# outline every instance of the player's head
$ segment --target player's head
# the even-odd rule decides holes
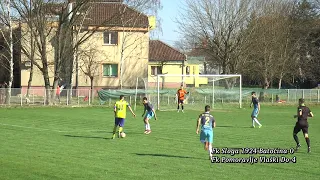
[[[300,98],[299,101],[299,105],[303,105],[305,102],[306,101],[302,98]]]
[[[124,100],[124,95],[120,95],[120,100]]]
[[[252,91],[254,92],[251,93],[252,97],[256,97],[256,92]]]
[[[205,112],[209,112],[210,111],[210,107],[211,106],[207,105],[205,107]]]
[[[182,89],[183,91],[184,88],[182,84],[180,87],[180,89]]]
[[[147,101],[147,97],[143,97],[143,102],[144,104],[147,103],[148,99]]]

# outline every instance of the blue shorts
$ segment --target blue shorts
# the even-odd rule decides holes
[[[123,127],[124,125],[125,119],[123,118],[115,118],[115,125],[118,126]]]
[[[252,116],[257,118],[258,116],[258,108],[254,108],[251,115]]]
[[[213,131],[211,130],[202,130],[200,134],[200,139],[201,143],[210,142],[208,143],[213,143]]]
[[[144,118],[147,119],[145,118],[150,119],[153,117],[154,117],[154,115],[153,111],[149,111],[151,112],[147,112]]]

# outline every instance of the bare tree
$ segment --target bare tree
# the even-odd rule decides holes
[[[20,17],[27,25],[25,32],[29,32],[32,34],[26,37],[33,37],[37,52],[36,53],[38,58],[33,58],[31,53],[35,53],[29,43],[22,42],[22,50],[29,58],[33,59],[32,63],[42,72],[46,91],[46,100],[47,104],[50,104],[51,100],[55,98],[55,94],[54,92],[57,87],[59,79],[61,79],[61,75],[62,67],[68,67],[64,71],[69,75],[70,83],[73,70],[73,66],[74,62],[73,58],[75,51],[79,45],[89,39],[98,27],[93,28],[92,31],[88,31],[80,36],[82,37],[77,36],[77,42],[75,42],[73,38],[74,26],[83,23],[84,16],[85,16],[89,9],[91,1],[83,0],[79,0],[75,6],[72,6],[68,1],[50,0],[45,2],[36,0],[32,0],[32,7],[28,4],[31,2],[24,0],[16,0],[14,6]],[[49,65],[53,65],[54,79],[52,83],[52,94],[50,90],[51,89],[49,71]],[[50,47],[54,47],[54,61],[47,60]],[[51,41],[51,46],[47,43]],[[77,31],[80,31],[78,27]]]
[[[19,11],[17,12],[21,12],[22,8],[22,6],[25,12],[25,16],[20,16],[20,21],[25,22],[29,28],[24,31],[20,31],[21,34],[19,42],[22,44],[23,43],[28,44],[27,49],[26,46],[21,46],[21,50],[23,55],[30,61],[24,63],[27,64],[26,68],[29,68],[29,77],[27,91],[26,96],[27,102],[30,95],[30,89],[32,84],[34,69],[34,63],[36,55],[36,46],[35,39],[34,35],[35,35],[34,29],[33,12],[33,0],[28,1],[24,0],[13,0],[12,5],[13,9],[18,9]]]
[[[120,45],[121,43],[120,54],[120,74],[119,85],[122,90],[123,86],[123,82],[124,80],[123,78],[123,74],[125,70],[125,62],[134,59],[136,60],[142,57],[143,57],[143,49],[146,49],[148,45],[148,39],[145,38],[144,34],[137,33],[133,30],[125,30],[125,21],[123,24],[123,29],[121,33],[121,40]]]
[[[37,67],[41,72],[43,76],[44,83],[45,89],[46,104],[50,104],[50,78],[49,74],[50,62],[48,59],[48,53],[50,53],[47,43],[52,36],[52,31],[53,27],[50,25],[55,17],[53,14],[48,13],[48,8],[47,3],[53,3],[50,0],[47,2],[36,0],[26,1],[28,0],[16,0],[13,5],[15,10],[18,14],[21,20],[27,25],[22,27],[22,31],[26,32],[30,32],[29,37],[33,37],[33,40],[35,44],[35,51],[33,51],[30,43],[22,40],[21,43],[23,53],[27,56],[29,60],[31,60],[33,65]],[[34,53],[35,57],[32,57],[32,53]],[[32,32],[30,29],[32,26]],[[32,8],[30,5],[31,2]]]
[[[97,49],[97,48],[88,47],[83,50],[80,50],[79,53],[79,57],[80,63],[79,61],[79,66],[81,70],[90,80],[90,89],[91,89],[90,94],[91,96],[89,97],[93,97],[94,87],[94,79],[99,76],[99,68],[101,64],[101,57],[103,54],[104,53],[98,50]]]
[[[251,34],[244,33],[247,26],[250,15],[252,11],[252,0],[187,0],[183,12],[177,20],[181,33],[185,38],[201,44],[204,40],[206,41],[205,46],[201,46],[206,52],[207,60],[212,62],[209,64],[221,66],[222,74],[234,74],[239,73],[242,64],[239,59],[242,45]],[[226,87],[230,88],[230,84],[226,80]]]
[[[6,94],[6,104],[10,104],[11,94],[13,79],[13,74],[14,68],[13,70],[14,65],[13,52],[13,26],[12,17],[11,0],[5,0],[0,2],[0,25],[3,25],[3,28],[0,28],[0,32],[2,37],[3,37],[5,43],[5,47],[9,49],[6,50],[7,53],[1,55],[2,57],[3,58],[7,60],[8,64],[8,65],[7,69],[9,73],[9,77],[7,85]]]
[[[74,70],[74,65],[76,68],[76,72],[78,72],[77,53],[78,47],[89,39],[100,27],[111,28],[117,25],[115,25],[108,23],[122,16],[120,12],[115,14],[109,19],[107,19],[99,25],[96,25],[88,28],[81,26],[86,23],[90,24],[90,21],[85,20],[87,15],[90,11],[92,6],[95,1],[79,0],[75,3],[71,3],[74,1],[60,0],[50,0],[46,1],[32,0],[15,0],[14,7],[20,17],[27,26],[24,31],[28,31],[32,34],[37,52],[31,50],[30,43],[22,42],[22,49],[29,59],[33,59],[32,64],[42,72],[46,91],[46,100],[47,104],[51,104],[51,99],[55,99],[55,94],[54,92],[58,84],[59,79],[63,77],[71,90],[72,86],[72,78]],[[157,0],[151,1],[139,0],[137,1],[128,1],[129,6],[138,10],[143,7],[159,7],[156,5]],[[54,79],[51,86],[49,71],[53,65]],[[52,61],[47,57],[54,52],[54,61]],[[35,57],[33,58],[31,52],[35,52]],[[30,2],[32,2],[32,6],[31,8]],[[79,32],[83,30],[83,34]],[[51,41],[51,45],[47,43]],[[32,26],[32,31],[30,30]],[[52,86],[52,91],[50,90]]]
[[[252,30],[251,38],[247,41],[248,49],[251,49],[248,52],[251,60],[247,62],[247,66],[251,67],[248,73],[252,74],[261,80],[262,89],[267,89],[271,86],[274,79],[279,78],[279,86],[281,87],[282,78],[292,69],[288,65],[289,63],[292,67],[292,55],[293,43],[290,36],[291,24],[289,17],[290,10],[292,9],[292,4],[285,0],[261,0],[255,2],[255,11],[248,29]]]
[[[297,60],[296,62],[297,57],[295,51],[295,47],[296,47],[298,43],[293,37],[292,30],[294,26],[292,19],[290,17],[289,13],[291,13],[293,8],[293,4],[291,3],[287,3],[282,5],[283,7],[281,11],[281,12],[286,14],[284,14],[277,19],[282,22],[280,28],[279,26],[279,31],[283,32],[278,36],[278,44],[277,44],[279,56],[278,59],[278,66],[274,66],[278,70],[276,74],[277,74],[278,82],[278,89],[281,89],[282,85],[282,83],[284,79],[288,81],[296,72],[297,64]]]
[[[319,36],[320,28],[319,18],[320,16],[320,0],[300,0],[296,2],[295,8],[292,14],[292,19],[294,22],[292,30],[292,36],[296,43],[295,49],[294,50],[298,66],[296,72],[298,73],[293,76],[295,80],[294,84],[297,88],[299,83],[301,85],[308,81],[307,86],[311,87],[315,87],[319,84],[320,74],[318,69],[320,68],[320,55],[319,51],[320,45],[320,34]]]
[[[99,68],[101,65],[102,60],[105,55],[104,56],[103,52],[96,47],[86,46],[88,47],[83,48],[78,52],[79,62],[79,66],[81,70],[90,80],[91,97],[92,97],[94,90],[94,81],[95,77],[98,77],[100,72],[99,73]]]
[[[161,7],[160,0],[145,0],[129,1],[124,2],[129,6],[120,6],[119,10],[120,14],[127,14],[127,16],[121,16],[120,18],[122,26],[121,32],[121,41],[120,46],[121,44],[120,55],[120,74],[119,85],[122,90],[123,86],[123,73],[125,70],[125,66],[124,68],[125,61],[132,59],[136,60],[142,57],[143,49],[147,48],[149,39],[146,39],[146,37],[140,33],[136,33],[133,27],[139,26],[141,16],[145,16],[144,12],[145,13],[150,13],[156,15]],[[132,13],[132,8],[138,10],[139,13]],[[131,17],[129,17],[130,15],[131,13]]]

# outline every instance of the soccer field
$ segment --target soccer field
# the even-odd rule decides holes
[[[253,164],[245,163],[211,163],[208,159],[208,155],[195,132],[196,126],[196,120],[200,112],[189,110],[187,105],[185,114],[174,112],[158,112],[158,121],[151,120],[152,133],[148,135],[143,134],[144,130],[144,125],[141,117],[143,109],[138,109],[136,119],[128,112],[127,119],[124,130],[127,134],[126,138],[111,140],[114,119],[112,109],[108,108],[34,108],[24,109],[18,108],[0,109],[0,179],[30,179],[34,180],[41,179],[84,179],[88,180],[97,179],[115,180],[122,179],[135,179],[139,180],[162,179],[171,180],[188,179],[192,180],[197,179],[292,179],[300,178],[313,180],[320,178],[319,164],[320,154],[320,124],[319,119],[320,107],[310,107],[316,117],[309,120],[310,127],[309,132],[312,152],[308,155],[305,141],[301,133],[298,134],[302,148],[294,154],[276,156],[296,157],[296,163],[257,163]],[[260,122],[264,125],[260,128],[251,129],[250,108],[241,109],[215,110],[211,113],[216,117],[217,126],[215,130],[214,146],[221,148],[227,147],[234,148],[255,147],[288,149],[296,146],[292,136],[292,132],[296,120],[292,118],[296,111],[296,107],[274,106],[267,107],[263,105],[259,116]],[[248,157],[251,155],[235,155],[234,158]],[[264,156],[261,154],[254,154],[255,157]]]

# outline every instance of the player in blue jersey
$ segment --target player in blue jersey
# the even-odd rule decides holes
[[[148,101],[146,97],[144,97],[143,100],[144,109],[144,113],[143,113],[142,117],[144,117],[145,128],[145,132],[143,133],[147,134],[150,134],[151,132],[151,130],[149,120],[153,117],[154,117],[156,121],[157,119],[156,114],[152,104]]]
[[[217,127],[216,126],[216,123],[214,118],[210,113],[210,107],[211,106],[207,105],[205,107],[205,112],[201,114],[200,115],[197,122],[196,133],[197,134],[199,134],[199,130],[201,126],[200,139],[201,143],[204,143],[204,146],[205,150],[209,152],[209,158],[211,161],[212,157],[212,145],[214,136],[213,135],[213,128]]]
[[[253,104],[253,110],[251,114],[252,121],[252,125],[253,129],[255,127],[255,123],[257,123],[259,126],[260,129],[262,126],[258,120],[257,118],[260,111],[260,104],[255,92],[250,93],[252,94],[252,100],[250,104],[250,106],[251,108]]]

